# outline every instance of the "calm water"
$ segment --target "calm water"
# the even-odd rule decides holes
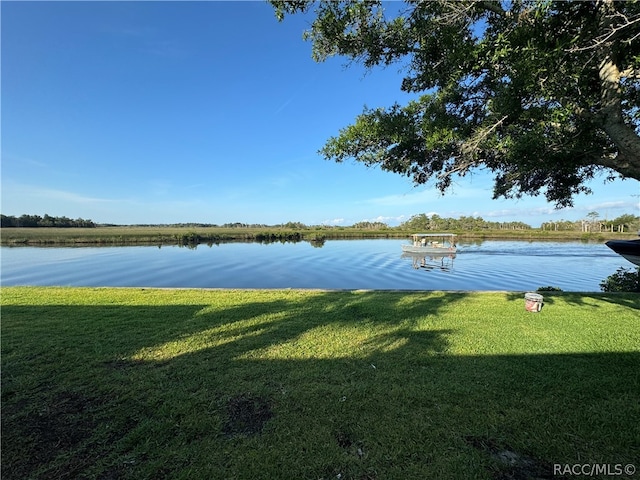
[[[567,291],[600,291],[599,283],[621,266],[632,268],[631,264],[600,243],[504,241],[461,242],[455,258],[415,258],[401,256],[401,246],[406,240],[332,240],[317,248],[306,242],[281,244],[233,243],[209,246],[201,245],[194,249],[167,246],[161,247],[99,247],[77,248],[0,247],[2,285],[126,286],[139,287],[262,288],[376,289],[511,290],[533,290],[542,286],[555,286]]]

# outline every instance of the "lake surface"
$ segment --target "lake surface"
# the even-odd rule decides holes
[[[327,240],[322,247],[315,247],[308,242],[263,244],[257,243],[231,243],[193,248],[172,246],[92,247],[0,247],[1,285],[157,287],[237,288],[385,289],[418,290],[534,290],[539,287],[554,286],[566,291],[600,292],[599,283],[620,267],[633,268],[632,264],[613,252],[602,243],[527,241],[479,241],[459,242],[456,257],[405,257],[401,252],[402,239],[379,239],[375,240]]]

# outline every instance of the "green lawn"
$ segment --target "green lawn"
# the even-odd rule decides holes
[[[355,292],[272,290],[255,291],[8,287],[2,289],[2,479],[359,479],[507,479],[552,478],[554,464],[633,464],[640,469],[640,296],[634,294],[545,293],[545,306],[540,313],[525,312],[523,293]]]

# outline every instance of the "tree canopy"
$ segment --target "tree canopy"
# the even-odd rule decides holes
[[[11,216],[0,214],[0,228],[21,227],[59,227],[68,228],[72,227],[91,228],[95,228],[96,224],[92,220],[79,218],[74,220],[64,216],[59,217],[46,214],[42,217],[35,215],[24,214],[19,217]]]
[[[320,152],[326,158],[340,162],[349,159],[411,177],[416,185],[433,181],[443,193],[450,185],[453,178],[484,167],[495,175],[493,198],[543,194],[558,207],[571,205],[574,194],[590,191],[584,183],[602,172],[610,179],[618,177],[640,180],[640,2],[634,1],[616,2],[612,0],[570,2],[541,0],[485,1],[439,0],[385,4],[379,1],[270,1],[281,21],[287,14],[315,11],[314,21],[303,36],[312,42],[314,60],[321,61],[338,54],[369,68],[399,63],[405,72],[399,88],[417,97],[405,105],[395,104],[385,108],[365,109],[350,125],[328,140]]]

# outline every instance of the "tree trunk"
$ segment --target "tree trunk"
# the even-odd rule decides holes
[[[601,108],[598,116],[602,127],[619,151],[615,158],[604,159],[602,165],[612,169],[627,177],[640,180],[640,138],[636,133],[633,126],[626,124],[623,117],[621,100],[622,96],[620,84],[622,76],[620,68],[615,61],[613,48],[615,40],[607,40],[602,42],[597,50],[600,62],[599,67],[599,76],[601,88]],[[606,37],[613,27],[613,20],[616,13],[613,0],[604,0],[599,3],[600,13],[599,29],[601,35]]]
[[[632,126],[626,124],[623,119],[621,102],[620,81],[621,77],[620,71],[609,56],[601,62],[599,73],[601,84],[601,91],[602,105],[599,116],[602,120],[602,127],[619,150],[616,157],[603,162],[604,166],[611,168],[622,174],[623,176],[640,180],[640,138],[635,132]]]

